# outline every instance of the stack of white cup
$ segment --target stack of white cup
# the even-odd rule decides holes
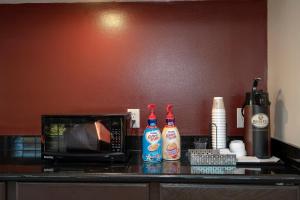
[[[212,148],[215,149],[219,149],[226,148],[226,114],[224,104],[223,97],[214,97],[212,111],[212,122],[211,126],[212,134]]]

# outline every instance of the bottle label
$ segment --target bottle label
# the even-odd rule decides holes
[[[146,133],[146,138],[149,143],[155,143],[161,139],[161,136],[159,132],[157,131],[151,131]]]
[[[168,157],[175,159],[177,157],[178,153],[178,148],[176,143],[172,143],[168,145],[167,144],[167,148],[166,150]]]
[[[257,113],[259,114],[255,114],[251,119],[251,122],[254,127],[259,128],[266,128],[269,124],[269,119],[267,115],[263,113]]]
[[[152,128],[154,129],[147,128],[145,131],[143,139],[143,159],[144,161],[153,162],[160,162],[162,158],[162,140],[160,130],[157,128]]]
[[[172,140],[170,139],[175,139],[176,137],[176,132],[174,131],[167,131],[166,136],[167,139]]]
[[[177,128],[166,128],[164,129],[163,138],[163,158],[167,160],[176,160],[180,158],[180,137],[179,137]]]

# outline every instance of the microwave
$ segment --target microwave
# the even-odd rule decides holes
[[[127,144],[127,136],[130,130],[130,114],[124,114],[94,115],[44,115],[41,117],[42,131],[41,148],[42,158],[45,160],[56,160],[71,161],[75,162],[80,161],[108,161],[125,162],[128,156],[126,144]]]

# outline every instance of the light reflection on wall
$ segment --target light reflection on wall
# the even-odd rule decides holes
[[[99,25],[101,29],[112,31],[116,30],[120,30],[124,29],[126,17],[124,13],[117,11],[113,10],[110,10],[100,13],[98,21],[98,25]]]

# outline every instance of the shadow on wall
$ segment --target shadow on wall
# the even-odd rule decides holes
[[[276,97],[275,112],[275,137],[279,139],[284,139],[284,135],[285,127],[288,121],[288,112],[284,103],[284,98],[283,94],[281,90],[280,89]]]

